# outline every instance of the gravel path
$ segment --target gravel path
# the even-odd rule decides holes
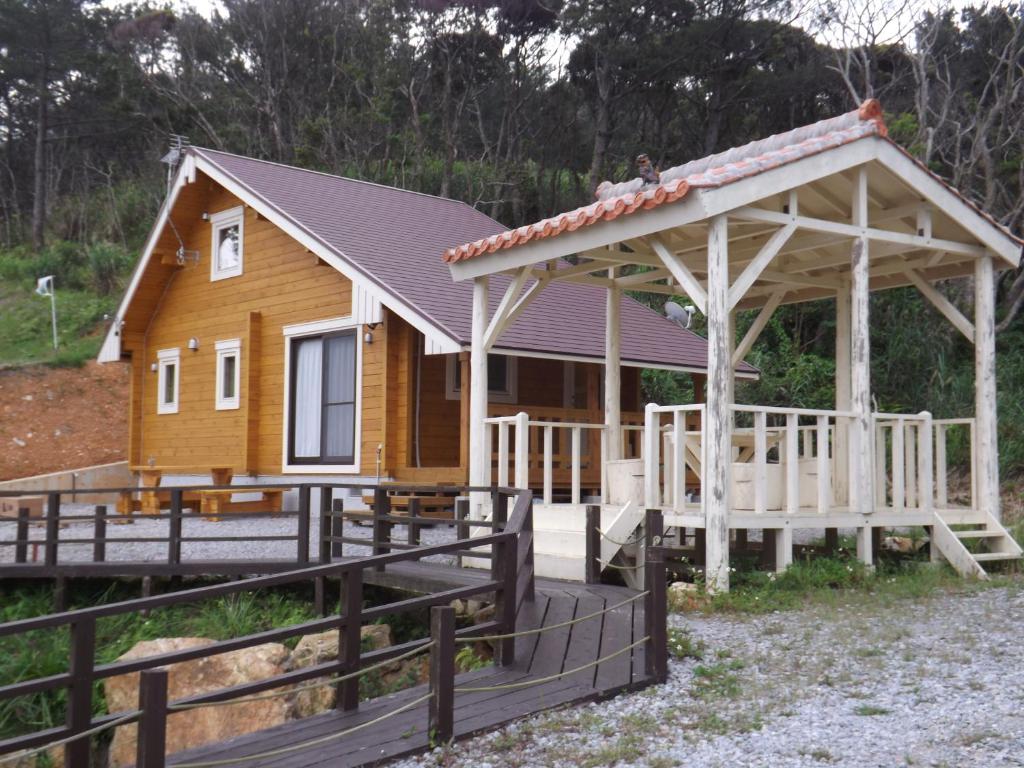
[[[223,537],[242,537],[238,542],[183,542],[182,547],[182,560],[250,559],[282,559],[295,557],[296,541],[260,541],[260,537],[296,537],[297,518],[281,516],[226,516],[215,522],[203,518],[186,516],[183,520],[182,533],[184,538]],[[107,541],[106,560],[137,561],[165,560],[168,555],[166,541],[151,542]],[[168,520],[153,520],[137,514],[131,524],[107,524],[107,539],[167,539]],[[446,523],[421,528],[421,543],[429,545],[449,542],[455,539],[454,528]],[[60,562],[92,560],[93,545],[68,543],[59,547]],[[93,536],[93,523],[72,521],[60,530],[60,540],[88,539]],[[371,539],[372,528],[345,522],[345,537]],[[319,515],[313,514],[310,521],[310,554],[314,559],[318,553]],[[82,504],[64,504],[61,510],[63,516],[92,515],[93,507]],[[16,540],[16,532],[14,522],[2,520],[0,524],[0,542]],[[371,554],[370,548],[345,544],[345,556],[363,556]],[[42,524],[33,524],[29,529],[29,539],[42,541],[46,535]],[[14,546],[0,546],[0,562],[13,562]],[[393,530],[394,541],[407,541],[407,526],[397,524]],[[427,557],[427,561],[452,562],[450,555]],[[33,551],[30,546],[28,556],[31,561]]]
[[[753,617],[672,615],[669,624],[702,648],[703,660],[671,661],[669,683],[605,702],[539,715],[482,737],[397,764],[404,768],[433,765],[480,768],[514,766],[649,766],[653,767],[838,766],[853,768],[903,766],[1024,766],[1024,589],[1013,585],[878,606],[858,598],[847,604]]]

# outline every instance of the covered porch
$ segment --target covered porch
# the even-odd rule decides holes
[[[856,529],[858,558],[871,563],[873,531],[882,527],[923,525],[930,530],[933,557],[940,553],[962,572],[984,576],[983,562],[1020,556],[1020,549],[1000,526],[995,377],[995,274],[1018,264],[1022,243],[888,140],[877,101],[850,113],[667,170],[656,184],[602,184],[595,204],[452,250],[445,255],[455,280],[474,280],[472,377],[485,375],[486,354],[524,306],[551,284],[562,279],[605,288],[604,420],[592,426],[602,445],[600,502],[663,510],[666,526],[701,531],[708,588],[728,590],[730,530],[772,531],[777,568],[790,563],[795,528]],[[976,347],[975,413],[937,421],[928,413],[880,413],[873,407],[870,359],[870,292],[912,285]],[[642,427],[624,418],[620,408],[621,365],[620,298],[623,290],[682,297],[706,317],[709,346],[705,403],[646,405]],[[812,410],[735,402],[735,371],[780,305],[833,297],[836,315],[836,402],[831,410]],[[491,418],[476,390],[470,400],[470,484],[490,481],[490,449],[497,440],[499,480],[540,489],[546,504],[554,504],[549,478],[557,469],[553,431],[526,410],[514,416]],[[952,437],[967,448],[971,492],[956,499],[949,489],[948,446]],[[973,276],[974,314],[969,319],[933,285],[936,280]],[[489,276],[512,276],[495,309],[489,311]],[[579,427],[570,436],[569,473],[582,472]],[[736,339],[736,313],[748,309],[757,313],[743,339]],[[963,546],[970,537],[989,542],[979,555]],[[485,514],[483,499],[471,504],[471,514]],[[573,475],[571,502],[581,502]]]

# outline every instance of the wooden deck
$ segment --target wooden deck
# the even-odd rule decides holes
[[[595,700],[647,686],[643,644],[597,664],[592,663],[624,649],[645,637],[642,600],[635,600],[609,612],[566,627],[516,639],[516,662],[507,668],[491,667],[457,676],[454,719],[456,740],[488,730],[527,715],[571,703]],[[355,712],[335,711],[300,720],[231,741],[179,753],[167,759],[170,766],[243,758],[236,764],[256,768],[292,768],[320,766],[335,768],[370,765],[429,749],[427,701],[345,736],[331,737],[408,705],[428,693],[425,684],[365,703]],[[517,631],[553,625],[601,611],[636,596],[636,592],[620,587],[537,580],[535,602],[525,602],[517,618]],[[464,585],[488,578],[484,572],[423,563],[401,563],[374,577],[378,582],[415,588]],[[459,692],[459,688],[483,688],[539,680],[587,665],[591,666],[560,678],[533,685],[494,690]],[[305,742],[330,738],[315,745],[295,748]],[[262,758],[256,756],[273,750],[279,754]]]

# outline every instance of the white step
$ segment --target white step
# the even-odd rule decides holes
[[[1015,560],[1021,558],[1021,554],[1012,552],[987,552],[985,553],[973,553],[974,559],[979,562],[1000,561]]]
[[[957,538],[964,539],[993,538],[995,539],[1002,538],[1005,534],[999,531],[989,530],[963,530],[953,531]]]

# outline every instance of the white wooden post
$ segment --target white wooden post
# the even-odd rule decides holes
[[[922,420],[919,425],[918,432],[917,470],[919,505],[922,512],[929,514],[934,512],[934,494],[932,419],[930,412],[923,412],[919,414]]]
[[[728,227],[725,215],[718,215],[709,220],[708,233],[707,319],[708,333],[708,351],[706,421],[703,438],[707,448],[702,494],[705,500],[706,554],[706,587],[710,592],[727,591],[729,587],[729,526],[732,456],[732,427],[730,394],[732,371],[731,361],[730,316],[728,302],[729,277],[728,266]]]
[[[775,571],[780,573],[786,570],[787,567],[792,564],[793,546],[793,530],[788,523],[783,527],[775,531]]]
[[[645,419],[643,456],[645,472],[644,480],[645,492],[645,508],[652,509],[660,507],[659,479],[659,470],[660,436],[658,412],[656,404],[650,403],[645,406]]]
[[[935,464],[935,500],[939,508],[945,508],[948,504],[948,487],[946,447],[946,424],[936,424],[934,436]]]
[[[876,508],[883,508],[887,506],[886,487],[886,455],[885,426],[881,421],[875,424],[875,502]]]
[[[899,418],[894,423],[892,430],[891,458],[892,464],[892,508],[894,513],[902,513],[905,509],[905,468],[906,454],[904,445],[905,437],[905,425],[903,419]]]
[[[836,396],[835,407],[837,411],[849,412],[851,408],[851,291],[849,278],[842,278],[836,297],[836,369],[835,380]],[[849,419],[845,416],[836,418],[835,437],[833,444],[834,492],[836,505],[849,507],[850,501],[849,489],[850,475]]]
[[[992,256],[986,253],[975,262],[975,400],[977,476],[977,498],[979,508],[1001,520],[998,463],[995,339],[995,300],[994,269]]]
[[[516,416],[515,445],[515,488],[520,489],[529,489],[529,418],[527,412],[519,412]]]
[[[543,461],[543,498],[545,504],[551,504],[553,500],[553,426],[545,426],[543,429],[543,450],[544,454]]]
[[[473,294],[471,354],[470,359],[470,393],[469,438],[470,486],[485,486],[490,484],[490,468],[491,454],[490,445],[485,443],[485,420],[487,416],[487,353],[485,342],[488,308],[488,277],[479,277],[474,280]],[[471,519],[482,519],[483,507],[488,498],[486,493],[471,494],[470,515]]]
[[[800,468],[798,415],[794,413],[787,413],[786,418],[785,457],[786,479],[786,510],[788,514],[796,514],[799,510],[799,476]]]
[[[766,433],[767,415],[765,411],[755,411],[754,416],[754,427],[755,461],[754,470],[755,514],[764,514],[767,509],[767,437]]]
[[[673,508],[678,512],[682,513],[685,508],[686,487],[685,482],[686,478],[685,455],[686,446],[685,419],[683,411],[675,410],[673,414],[672,488],[672,494]]]
[[[817,506],[819,514],[828,514],[831,504],[831,487],[829,445],[829,416],[819,415],[817,419],[817,427],[816,431],[817,439],[816,445],[817,451]]]
[[[503,420],[498,423],[498,462],[497,485],[501,487],[507,487],[509,474],[509,425],[507,421]]]
[[[906,471],[906,507],[910,509],[919,508],[918,489],[917,441],[920,435],[915,435],[917,424],[905,422],[905,438],[904,442]]]
[[[620,319],[622,295],[621,290],[613,284],[606,290],[605,377],[605,430],[607,437],[607,454],[602,456],[602,463],[622,459],[621,392],[621,338]],[[614,281],[616,269],[609,269],[608,277]]]
[[[573,426],[571,429],[571,504],[579,504],[581,500],[581,426]]]
[[[851,506],[853,510],[867,516],[872,512],[874,499],[871,442],[870,322],[869,317],[869,245],[866,236],[855,237],[851,249],[851,410],[854,414],[850,431],[851,467],[850,480]],[[862,166],[856,176],[852,203],[853,225],[863,229],[868,228],[867,173]],[[873,561],[870,524],[866,524],[859,529],[857,540],[858,557],[869,566]]]

